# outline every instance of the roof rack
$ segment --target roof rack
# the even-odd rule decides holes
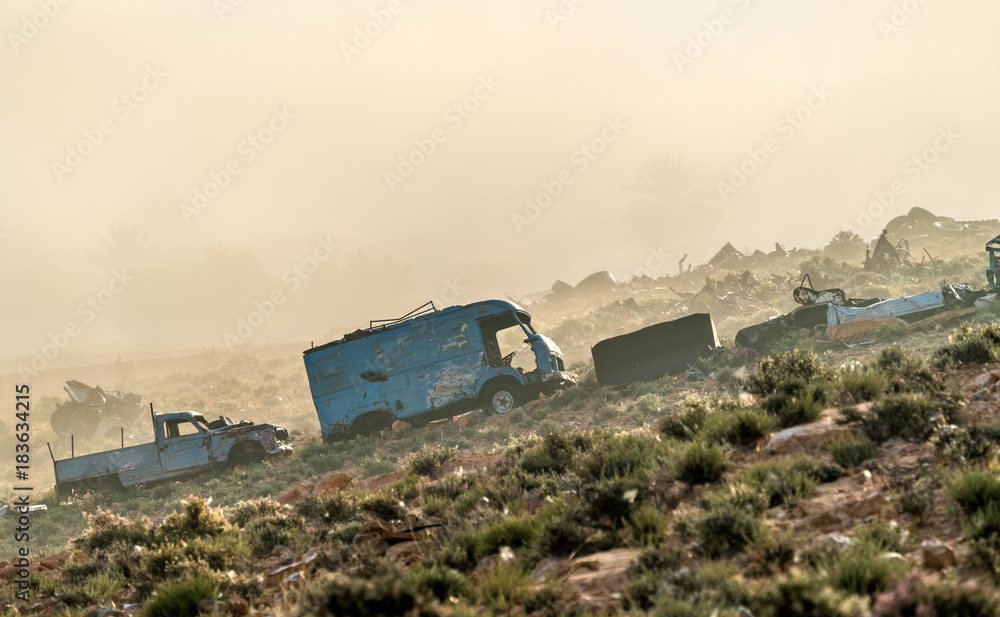
[[[384,327],[395,324],[420,315],[432,312],[437,312],[436,306],[435,308],[433,301],[429,301],[403,316],[395,319],[370,320],[369,330],[379,326]]]

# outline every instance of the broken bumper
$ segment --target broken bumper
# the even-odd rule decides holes
[[[280,445],[273,449],[274,450],[269,451],[269,455],[290,455],[293,451],[293,447],[290,445],[284,444],[286,445]]]
[[[576,383],[575,377],[571,373],[565,372],[552,372],[554,373],[549,373],[542,376],[542,382],[546,385],[571,385]]]

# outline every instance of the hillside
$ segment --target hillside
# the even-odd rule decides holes
[[[32,440],[38,449],[47,439],[47,417],[62,398],[61,382],[70,378],[136,391],[160,410],[190,409],[288,426],[296,449],[293,457],[122,492],[104,504],[93,494],[59,505],[50,490],[35,498],[50,509],[32,517],[31,604],[14,601],[16,566],[0,566],[0,606],[7,614],[174,615],[197,613],[287,615],[653,614],[658,615],[985,615],[1000,612],[1000,482],[993,473],[1000,445],[1000,426],[992,416],[1000,370],[1000,325],[995,307],[980,308],[960,329],[887,327],[871,343],[848,347],[801,334],[778,341],[763,355],[723,353],[698,365],[699,372],[611,388],[597,385],[588,349],[599,340],[708,307],[726,343],[739,329],[795,307],[790,291],[807,272],[817,289],[838,286],[854,297],[893,297],[936,289],[942,280],[983,285],[982,235],[924,246],[937,259],[897,275],[862,272],[858,251],[844,255],[838,246],[768,255],[736,268],[700,268],[672,277],[639,276],[604,292],[551,297],[530,307],[535,328],[558,341],[578,378],[578,386],[498,417],[472,413],[450,421],[322,445],[297,346],[251,348],[48,370],[32,381],[36,407]],[[758,283],[749,288],[690,297],[711,284],[730,284],[749,270]],[[51,462],[34,457],[35,486],[52,486]],[[0,537],[14,537],[16,519],[0,519]],[[14,451],[6,427],[0,427],[2,452]],[[13,561],[14,544],[3,542],[0,560]],[[3,478],[0,494],[11,495],[11,482]]]

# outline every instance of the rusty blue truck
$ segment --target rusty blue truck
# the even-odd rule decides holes
[[[491,414],[504,414],[541,394],[574,384],[574,376],[565,369],[562,351],[551,339],[535,331],[529,314],[514,302],[490,300],[438,309],[431,302],[397,319],[370,321],[369,327],[347,334],[342,338],[304,351],[304,362],[324,441],[335,441],[349,436],[369,434],[388,427],[399,419],[420,422],[480,408]],[[534,357],[534,369],[512,365],[515,350],[504,354],[501,345],[511,338],[511,332],[523,336]]]
[[[257,424],[247,421],[235,421],[223,416],[210,423],[200,412],[188,411],[157,414],[150,411],[155,432],[153,442],[57,460],[53,456],[56,497],[63,498],[75,493],[95,491],[106,497],[123,488],[198,473],[221,465],[254,462],[272,456],[289,454],[292,450],[285,427],[268,424]]]

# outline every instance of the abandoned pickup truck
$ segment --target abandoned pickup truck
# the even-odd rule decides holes
[[[354,435],[371,433],[391,426],[396,419],[420,421],[443,417],[480,407],[489,413],[504,414],[542,393],[575,383],[573,376],[565,371],[563,355],[556,343],[532,329],[530,315],[513,302],[490,300],[437,310],[431,302],[398,319],[371,321],[369,328],[358,330],[330,343],[304,350],[304,362],[324,439],[330,441]],[[527,371],[511,365],[515,352],[502,354],[498,333],[509,329],[525,337],[534,357],[535,369]]]
[[[152,415],[156,437],[153,442],[59,460],[53,458],[56,483],[55,488],[57,497],[65,497],[74,492],[96,491],[106,497],[121,488],[200,472],[225,463],[254,462],[269,456],[291,453],[292,447],[286,444],[288,433],[284,427],[267,424],[254,424],[247,421],[235,422],[225,417],[209,423],[201,413],[190,411]]]

